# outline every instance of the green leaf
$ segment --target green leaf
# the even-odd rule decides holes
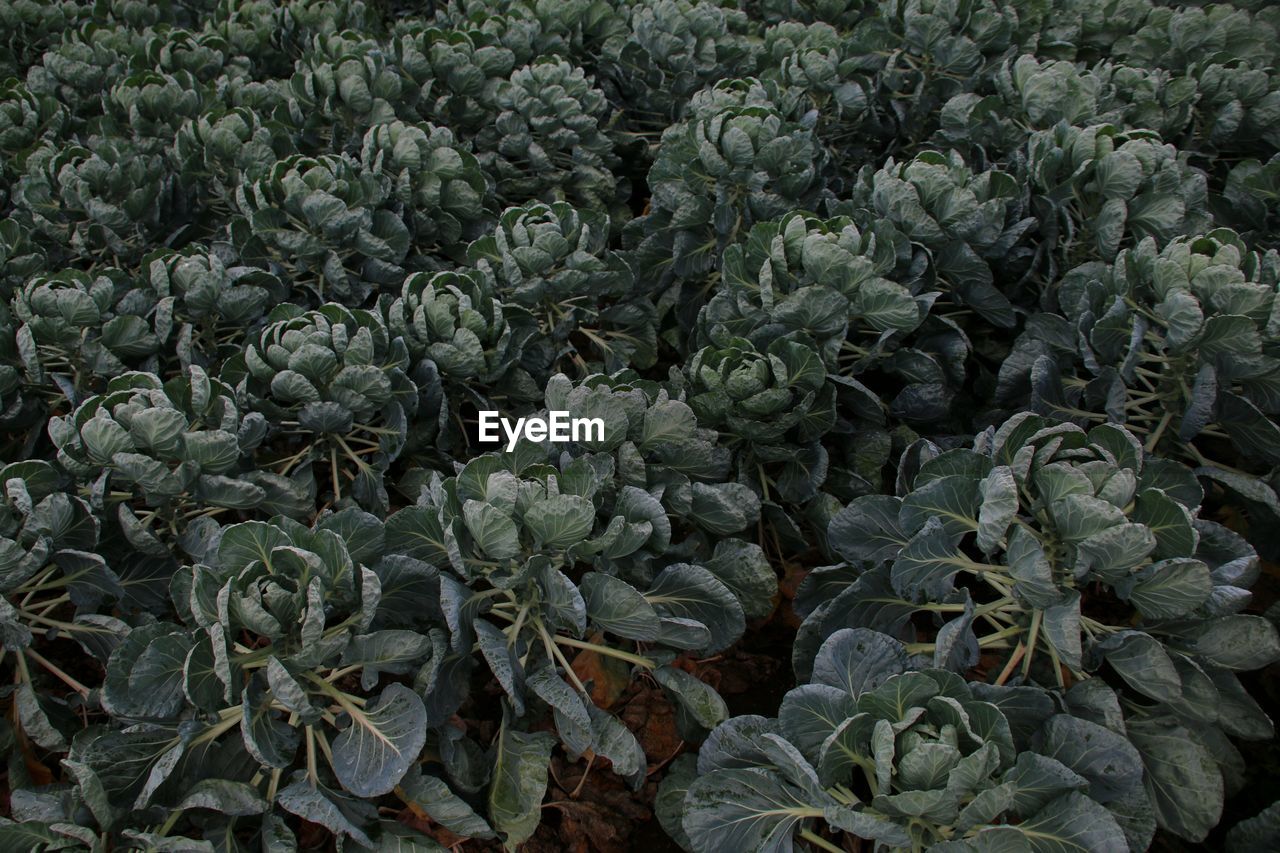
[[[553,709],[557,728],[563,742],[573,754],[582,754],[591,748],[593,736],[591,719],[587,705],[579,694],[565,682],[553,665],[547,664],[529,674],[526,685]]]
[[[897,847],[911,845],[911,838],[906,828],[869,812],[841,806],[827,806],[823,812],[824,819],[831,825],[851,834],[855,837]]]
[[[1011,575],[1015,581],[1014,589],[1032,607],[1043,608],[1057,603],[1062,596],[1054,581],[1053,569],[1040,541],[1032,531],[1021,525],[1016,525],[1008,537],[1005,558]]]
[[[490,821],[493,828],[504,835],[507,849],[512,850],[532,836],[541,819],[541,805],[547,783],[547,768],[555,738],[546,732],[528,733],[514,731],[504,723],[496,739],[493,766],[493,778],[488,799]]]
[[[815,657],[811,681],[815,684],[826,685],[843,690],[855,700],[865,693],[875,690],[892,678],[907,670],[908,658],[905,648],[900,642],[880,632],[860,628],[838,630],[825,640]]]
[[[489,556],[495,559],[507,559],[516,557],[521,551],[516,524],[512,518],[490,504],[469,500],[463,506],[463,514],[466,527],[479,546]]]
[[[926,790],[943,787],[947,784],[948,778],[957,767],[962,757],[960,750],[951,744],[934,742],[922,743],[899,757],[897,764],[898,783],[900,788]]]
[[[1083,654],[1081,632],[1081,594],[1075,590],[1070,590],[1062,601],[1043,608],[1043,625],[1045,638],[1052,646],[1063,663],[1077,670],[1081,669]]]
[[[186,657],[195,642],[176,626],[163,623],[152,623],[132,630],[112,653],[107,665],[101,700],[105,709],[118,716],[163,717],[176,713],[183,705],[184,672]],[[138,665],[145,657],[145,666],[139,671]]]
[[[1280,847],[1280,803],[1274,803],[1255,816],[1241,821],[1228,831],[1225,841],[1225,849],[1230,853],[1267,853]]]
[[[1006,531],[1013,522],[1019,508],[1018,489],[1011,469],[1007,466],[998,466],[984,479],[980,487],[982,499],[978,521],[976,544],[985,553],[992,553],[1004,539]]]
[[[353,722],[332,742],[332,765],[339,782],[350,792],[360,797],[374,797],[391,791],[416,760],[425,742],[426,730],[426,712],[421,699],[411,689],[399,684],[392,684],[385,689],[379,697],[361,709],[347,708]]]
[[[1122,596],[1127,588],[1127,598],[1145,618],[1153,620],[1172,619],[1187,615],[1204,603],[1212,591],[1213,583],[1208,566],[1199,560],[1185,559],[1167,559],[1146,565],[1131,575],[1131,582],[1120,587]]]
[[[406,801],[415,804],[429,815],[434,820],[459,836],[477,838],[493,838],[494,833],[485,820],[474,812],[471,806],[453,792],[443,779],[412,769],[400,783],[400,792]]]
[[[855,499],[831,519],[828,529],[828,540],[832,549],[851,562],[878,562],[894,559],[909,538],[898,523],[901,502],[899,498],[881,495],[870,495]]]
[[[659,631],[659,617],[643,595],[623,580],[601,573],[588,573],[582,577],[580,587],[586,606],[588,618],[600,628],[621,637],[643,641],[652,641],[657,639]]]
[[[449,560],[445,536],[437,511],[426,507],[411,505],[389,516],[384,528],[386,553],[411,557],[438,567],[447,565]]]
[[[1077,544],[1076,572],[1092,571],[1111,583],[1126,579],[1133,568],[1142,562],[1156,547],[1156,540],[1150,529],[1140,524],[1124,523],[1106,529]]]
[[[751,489],[740,483],[696,483],[691,484],[692,506],[690,516],[695,523],[709,532],[721,536],[727,536],[743,530],[758,520],[760,512],[760,499]]]
[[[1128,721],[1127,734],[1141,756],[1146,770],[1144,780],[1146,789],[1159,824],[1164,828],[1189,841],[1198,842],[1204,839],[1221,818],[1224,794],[1222,775],[1212,755],[1183,728],[1162,719]]]
[[[677,722],[686,739],[695,739],[697,732],[711,730],[728,717],[728,710],[724,701],[711,686],[685,671],[668,666],[663,666],[653,671],[654,678],[662,687],[677,709]]]
[[[1170,639],[1170,644],[1191,654],[1198,655],[1219,666],[1238,671],[1258,669],[1280,659],[1280,638],[1274,625],[1264,617],[1242,614],[1236,614],[1193,624]]]
[[[52,720],[49,715],[61,709],[66,716],[66,708],[59,709],[55,699],[50,696],[38,695],[29,682],[20,682],[13,696],[22,733],[41,748],[52,751],[67,751],[68,741],[55,724],[56,715]]]
[[[314,707],[304,687],[276,657],[272,656],[268,658],[266,670],[267,682],[271,695],[281,704],[292,713],[296,713],[304,724],[311,725],[321,718],[320,710]]]
[[[361,675],[362,688],[370,691],[376,683],[380,673],[406,674],[412,670],[412,665],[430,654],[432,647],[430,638],[424,634],[405,629],[386,629],[381,631],[353,636],[343,653],[341,661],[344,666],[359,665],[363,667]]]
[[[584,497],[562,494],[535,501],[525,512],[523,520],[528,529],[547,547],[564,548],[582,541],[589,536],[595,521],[595,508],[591,501]]]
[[[692,620],[706,626],[711,634],[711,642],[707,648],[699,650],[702,654],[714,654],[726,648],[742,636],[745,626],[745,618],[737,599],[730,590],[705,568],[686,564],[677,564],[666,567],[656,578],[644,598],[659,615]]]
[[[806,684],[791,690],[784,696],[778,712],[779,725],[783,734],[813,763],[818,763],[823,744],[844,721],[857,713],[855,698],[845,689],[825,684]]]
[[[688,752],[676,758],[667,768],[659,785],[654,805],[654,811],[663,830],[685,850],[691,849],[691,842],[683,828],[683,822],[686,798],[689,787],[698,777],[696,758]]]
[[[982,567],[959,551],[953,534],[948,533],[942,521],[931,517],[901,551],[892,564],[891,577],[894,589],[906,599],[917,602],[942,600],[952,591],[954,576],[961,571],[971,571]]]
[[[508,642],[507,634],[484,619],[477,619],[473,625],[480,650],[491,671],[509,698],[517,715],[523,716],[525,711],[524,698],[524,673],[512,646]]]
[[[914,533],[922,529],[929,520],[937,519],[948,537],[957,537],[977,530],[981,499],[980,484],[967,476],[953,475],[932,480],[915,490],[902,501],[899,518],[902,529]]]
[[[308,821],[321,825],[340,837],[345,836],[367,847],[373,847],[373,842],[361,827],[354,823],[339,805],[341,795],[321,787],[314,787],[304,774],[299,773],[296,780],[278,792],[276,801],[283,809]]]
[[[1011,787],[1013,792],[1012,811],[1022,817],[1033,815],[1058,796],[1070,792],[1088,789],[1088,781],[1057,760],[1030,751],[1020,753],[1014,766],[1008,769],[1002,778],[1003,782]]]
[[[728,850],[741,851],[786,850],[791,848],[791,839],[805,821],[821,814],[821,804],[817,809],[806,793],[784,781],[774,774],[760,768],[719,770],[692,781],[685,799],[682,827],[696,850]]]
[[[1141,757],[1135,747],[1123,736],[1092,722],[1064,714],[1058,714],[1047,720],[1033,742],[1033,748],[1039,753],[1056,760],[1088,781],[1092,798],[1101,802],[1108,802],[1122,797],[1141,784],[1144,770]]]
[[[277,526],[261,522],[247,522],[233,525],[224,528],[218,549],[218,560],[220,567],[229,572],[237,572],[256,560],[269,564],[271,552],[276,548],[291,544],[287,534]]]
[[[280,718],[280,713],[271,708],[272,697],[263,678],[254,676],[245,688],[242,702],[243,710],[240,726],[246,749],[253,758],[261,764],[276,768],[285,768],[291,763],[300,742],[300,732]]]
[[[1155,557],[1160,558],[1187,557],[1193,556],[1198,538],[1192,525],[1190,514],[1184,506],[1157,489],[1146,489],[1138,495],[1132,515],[1132,520],[1147,526],[1156,537]]]
[[[1125,522],[1125,517],[1121,509],[1102,499],[1083,494],[1072,494],[1052,503],[1048,508],[1058,535],[1064,540],[1070,542],[1078,542],[1086,540],[1109,528]]]
[[[163,458],[173,458],[177,456],[183,444],[183,435],[188,425],[186,416],[174,409],[156,407],[144,410],[135,414],[130,424],[129,432],[136,446],[141,450],[145,450]]]
[[[747,620],[763,619],[773,612],[778,591],[777,577],[773,568],[760,546],[737,539],[726,539],[717,543],[712,557],[703,563],[704,567],[733,592],[742,608]]]
[[[587,703],[587,710],[591,719],[593,739],[591,748],[595,754],[609,760],[615,773],[631,782],[633,790],[637,790],[644,783],[647,760],[643,749],[636,737],[618,718],[593,704]]]
[[[687,404],[674,400],[667,400],[656,404],[645,411],[642,434],[639,444],[642,448],[660,450],[666,445],[687,440],[693,435],[697,427],[696,417]]]
[[[1082,793],[1072,792],[1056,798],[1035,815],[1015,825],[995,827],[981,831],[971,842],[980,850],[1029,850],[1035,853],[1072,853],[1078,851],[1125,850],[1129,848],[1124,834],[1111,812]]]
[[[17,822],[4,818],[0,818],[0,846],[7,850],[22,851],[48,851],[85,849],[87,844],[96,840],[96,836],[91,830],[89,839],[79,838],[79,828],[72,824],[36,821],[30,819]]]
[[[923,706],[941,691],[937,680],[925,672],[909,671],[890,678],[882,684],[858,697],[859,711],[868,713],[881,720],[897,723],[906,719],[910,709]]]
[[[258,791],[247,783],[218,778],[208,778],[198,782],[188,790],[176,808],[182,810],[197,808],[210,810],[231,816],[245,816],[261,814],[270,809],[270,804],[262,798]]]

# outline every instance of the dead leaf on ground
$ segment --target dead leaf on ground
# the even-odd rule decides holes
[[[630,668],[626,663],[590,650],[583,650],[571,661],[574,672],[584,684],[589,683],[590,693],[593,703],[602,708],[608,709],[618,702],[631,682]]]

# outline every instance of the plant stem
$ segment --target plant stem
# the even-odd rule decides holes
[[[175,808],[170,814],[164,823],[158,828],[157,834],[162,837],[167,835],[177,823],[184,811],[185,810]]]
[[[1023,677],[1025,681],[1029,676],[1031,664],[1039,632],[1041,627],[1043,615],[1043,611],[1037,608],[1033,613],[1027,641],[1026,642],[1026,651],[1023,663]]]
[[[654,669],[658,665],[653,661],[645,657],[609,647],[595,644],[560,635],[554,635],[554,642],[576,648],[593,651],[608,656],[614,657],[648,669]]]
[[[215,740],[226,732],[240,725],[243,715],[243,709],[241,705],[233,708],[224,709],[222,713],[226,718],[201,734],[191,742],[190,747]]]
[[[589,693],[568,660],[555,644],[543,625],[539,622],[537,627],[549,656],[557,661],[565,670],[568,677],[582,694],[589,695]]]
[[[800,837],[823,850],[828,851],[828,853],[846,853],[843,849],[822,838],[809,829],[806,828],[801,830]]]
[[[1019,642],[1002,671],[1000,673],[995,682],[996,685],[1004,685],[1022,658],[1026,650],[1026,646],[1021,642]]]
[[[1154,452],[1155,448],[1159,442],[1166,428],[1167,428],[1173,417],[1172,411],[1166,411],[1154,430],[1150,435],[1144,449],[1149,453]]]
[[[315,735],[313,727],[310,725],[305,726],[306,746],[306,755],[307,775],[313,789],[317,787],[318,781],[317,766],[315,752]]]
[[[86,699],[89,695],[90,689],[32,649],[28,648],[22,652],[62,681],[69,687]]]

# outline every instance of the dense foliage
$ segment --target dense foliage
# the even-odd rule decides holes
[[[1280,541],[1280,7],[1258,0],[1211,3],[1152,0],[142,0],[15,0],[0,6],[0,744],[5,755],[0,841],[3,850],[300,851],[638,849],[642,821],[691,853],[811,850],[1118,851],[1191,844],[1260,852],[1280,847],[1275,711]],[[480,412],[599,419],[600,433],[483,441]],[[735,688],[731,667],[750,654],[781,665]]]

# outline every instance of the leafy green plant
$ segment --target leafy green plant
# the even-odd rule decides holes
[[[601,130],[607,119],[608,104],[602,91],[592,86],[584,71],[563,60],[547,58],[515,70],[508,79],[497,84],[490,96],[497,117],[477,134],[476,145],[481,161],[495,175],[498,196],[505,201],[533,198],[548,202],[569,201],[588,209],[611,211],[620,195],[618,181],[611,169],[617,165],[612,139]]]
[[[642,551],[655,560],[671,546],[672,526],[657,498],[639,487],[614,482],[614,473],[588,456],[577,458],[559,468],[540,462],[538,448],[527,445],[512,454],[477,456],[453,478],[424,485],[418,503],[387,518],[386,547],[440,568],[440,602],[450,637],[449,655],[425,677],[437,714],[447,717],[463,702],[475,646],[505,694],[503,735],[536,744],[537,736],[519,736],[510,730],[511,715],[522,718],[535,700],[551,707],[560,740],[573,755],[589,750],[609,760],[615,771],[637,785],[644,779],[643,753],[633,735],[612,716],[595,705],[569,657],[585,650],[649,671],[677,703],[682,730],[691,738],[711,728],[727,714],[722,700],[708,685],[670,665],[672,648],[715,652],[728,646],[743,632],[746,606],[756,611],[772,592],[735,583],[745,575],[729,556],[704,564],[671,563],[638,586],[627,567]],[[494,824],[513,844],[525,839],[536,826],[537,800],[495,801],[490,794]],[[543,772],[527,755],[513,757],[519,774]]]
[[[400,70],[419,87],[418,110],[425,119],[471,137],[492,121],[496,115],[493,105],[493,89],[515,69],[515,57],[511,50],[497,43],[485,32],[468,29],[446,30],[413,26],[395,37],[390,47]]]
[[[16,182],[12,197],[19,217],[30,224],[32,230],[54,246],[68,248],[73,256],[93,261],[135,262],[150,244],[175,228],[175,218],[180,221],[185,205],[184,195],[163,157],[145,152],[127,138],[99,138],[88,147],[56,145],[48,140],[27,156],[26,173]]]
[[[634,294],[634,274],[620,254],[609,250],[610,225],[607,217],[588,211],[581,212],[562,201],[549,206],[538,203],[505,210],[492,234],[471,243],[467,252],[470,263],[490,270],[503,300],[528,309],[537,317],[541,339],[536,342],[538,363],[550,366],[573,341],[584,341],[584,350],[612,371],[629,364],[647,368],[657,359],[654,309],[648,301]]]
[[[44,50],[57,44],[62,34],[84,14],[84,8],[73,0],[62,0],[52,3],[42,3],[35,0],[16,0],[0,13],[0,20],[5,38],[0,50],[0,74],[7,76],[21,71],[33,65]]]
[[[825,23],[815,23],[804,26],[794,22],[784,22],[769,28],[764,35],[764,50],[761,60],[762,71],[776,71],[777,76],[787,85],[806,92],[819,108],[830,107],[839,115],[861,113],[867,106],[868,100],[863,81],[851,79],[859,68],[858,61],[846,55],[846,42],[834,28]]]
[[[381,556],[381,525],[372,516],[348,510],[309,528],[283,518],[227,526],[203,541],[198,562],[181,568],[173,579],[172,598],[181,622],[157,622],[132,630],[109,656],[102,705],[116,715],[149,721],[132,729],[98,731],[77,740],[70,754],[82,783],[103,793],[89,802],[98,824],[109,830],[129,812],[145,813],[152,804],[169,806],[168,820],[153,823],[163,836],[193,809],[212,808],[234,818],[262,814],[274,800],[284,810],[316,818],[341,834],[368,840],[359,819],[344,818],[340,806],[357,797],[390,792],[406,775],[426,740],[426,709],[418,693],[398,682],[378,687],[385,673],[403,673],[433,652],[432,636],[412,630],[419,623],[382,596],[395,576],[425,585],[431,576],[427,566]],[[239,813],[220,806],[231,793],[258,805]],[[193,797],[213,777],[222,796]],[[211,776],[206,765],[211,761],[226,764]]]
[[[0,583],[0,648],[15,661],[14,718],[23,735],[46,750],[67,750],[75,714],[72,705],[44,689],[37,676],[53,677],[83,703],[89,698],[90,689],[54,662],[59,656],[49,648],[59,639],[77,641],[88,656],[105,659],[120,634],[128,630],[123,621],[98,612],[126,596],[119,577],[96,552],[100,525],[87,502],[59,490],[59,473],[48,463],[38,459],[7,464],[0,472],[6,490],[0,514],[0,551],[3,555],[3,578]],[[68,608],[75,608],[75,616],[66,616]]]
[[[103,131],[112,123],[131,136],[150,152],[161,153],[171,144],[175,133],[185,120],[196,117],[202,112],[206,97],[206,87],[188,71],[179,69],[174,73],[145,72],[129,75],[112,88],[105,100],[106,114]]]
[[[264,446],[259,462],[282,477],[293,476],[296,500],[304,500],[298,479],[310,484],[312,496],[316,487],[308,473],[316,462],[328,471],[325,486],[335,506],[348,497],[367,507],[387,509],[383,472],[405,446],[408,419],[417,407],[417,388],[405,374],[409,359],[403,340],[390,337],[382,318],[374,312],[348,309],[333,302],[309,312],[287,303],[274,308],[264,329],[247,343],[241,356],[225,364],[221,377],[233,384],[245,410],[261,413],[277,430]]]
[[[650,847],[649,816],[687,850],[1138,850],[1182,844],[1271,850],[1276,809],[1264,810],[1278,613],[1262,568],[1280,560],[1280,390],[1275,386],[1280,260],[1280,6],[1261,0],[290,0],[15,0],[0,4],[0,746],[5,757],[0,849],[178,853]]]
[[[903,164],[890,160],[879,170],[864,166],[848,206],[854,219],[868,229],[888,223],[902,236],[894,235],[894,243],[910,243],[899,255],[898,277],[910,285],[923,276],[942,285],[953,301],[972,310],[989,323],[1006,329],[1015,325],[1015,314],[1009,298],[998,285],[993,265],[999,258],[1002,268],[1016,270],[1030,254],[1021,241],[1037,220],[1027,215],[1016,178],[998,169],[978,172],[969,168],[959,155],[926,152]]]
[[[705,299],[725,246],[745,238],[753,224],[817,205],[824,195],[822,151],[809,126],[789,121],[769,106],[727,107],[669,128],[648,179],[652,196],[650,213],[631,222],[632,239],[637,243],[637,267],[662,285],[674,278],[686,283],[672,298],[696,309]]]
[[[249,511],[270,504],[270,477],[245,469],[245,463],[268,433],[268,421],[258,412],[240,416],[232,389],[193,365],[184,377],[164,383],[154,374],[127,373],[110,381],[104,394],[88,398],[69,415],[49,419],[49,432],[58,451],[58,462],[77,478],[94,483],[104,510],[117,516],[123,533],[133,547],[157,557],[169,553],[162,539],[171,541],[180,536],[193,518],[212,518],[226,511]]]
[[[229,110],[205,113],[184,122],[173,137],[172,155],[188,180],[198,182],[211,207],[228,213],[232,208],[234,192],[243,182],[263,179],[276,162],[295,151],[295,144],[289,132],[279,123],[262,117],[254,110],[244,107],[236,107]]]
[[[993,845],[1070,846],[1086,849],[1124,848],[1127,843],[1123,830],[1106,805],[1106,782],[1119,789],[1131,780],[1105,777],[1097,765],[1116,758],[1093,758],[1072,736],[1101,740],[1084,722],[1065,715],[1053,716],[1048,694],[1024,688],[1020,701],[1050,708],[1034,750],[1020,743],[999,704],[953,674],[938,669],[912,669],[906,649],[891,637],[863,629],[846,629],[829,636],[818,654],[813,681],[786,694],[776,719],[753,716],[735,717],[718,726],[698,753],[697,773],[677,807],[682,813],[677,836],[693,852],[776,849],[798,837],[819,850],[842,850],[816,830],[864,839],[888,850],[920,850],[944,844],[950,849],[981,850]],[[1103,737],[1101,749],[1116,748]]]
[[[819,22],[828,24],[841,30],[847,30],[869,14],[873,5],[869,0],[761,0],[757,5],[765,19],[771,23],[778,21],[797,21],[805,23]]]
[[[801,333],[776,338],[761,352],[747,340],[731,338],[719,345],[707,347],[694,354],[688,365],[689,401],[701,424],[725,433],[728,446],[735,450],[741,478],[756,485],[765,500],[777,497],[794,503],[812,497],[821,485],[827,468],[826,453],[818,441],[835,423],[835,386],[827,382],[820,354]]]
[[[744,12],[705,0],[647,0],[631,6],[628,30],[606,41],[602,47],[603,71],[614,92],[614,101],[623,107],[636,131],[659,131],[669,123],[681,119],[683,102],[703,86],[749,69],[753,62],[753,47],[747,36],[749,21]]]
[[[490,181],[473,155],[457,142],[449,130],[428,125],[408,125],[398,121],[372,126],[365,135],[361,155],[364,167],[384,173],[393,183],[392,196],[406,211],[405,221],[411,225],[412,245],[417,252],[424,253],[427,248],[434,247],[434,254],[446,254],[462,240],[476,235],[482,222],[486,222],[491,192]]]
[[[462,421],[462,402],[472,403],[476,409],[492,407],[494,398],[522,402],[538,399],[537,383],[525,366],[524,349],[537,332],[536,320],[523,308],[499,301],[496,285],[484,269],[460,272],[418,273],[406,278],[400,297],[382,301],[388,332],[406,348],[409,364],[407,373],[419,390],[423,414],[415,425],[415,449],[420,453],[432,444],[447,452],[466,444],[468,431]]]
[[[393,120],[397,115],[396,106],[407,100],[406,82],[374,41],[367,39],[357,39],[344,32],[319,41],[305,56],[307,64],[296,71],[289,82],[288,110],[294,126],[318,136],[318,151],[342,149],[374,124]]]
[[[1200,450],[1193,441],[1229,440],[1244,457],[1274,462],[1280,443],[1270,385],[1275,372],[1271,364],[1271,318],[1280,261],[1273,251],[1265,255],[1249,252],[1234,232],[1219,230],[1198,238],[1177,238],[1158,250],[1152,237],[1121,253],[1111,267],[1097,262],[1070,271],[1046,297],[1055,310],[1035,315],[1002,367],[997,399],[1008,404],[1030,389],[1030,407],[1044,414],[1085,422],[1107,420],[1125,424],[1143,440],[1149,452],[1162,447],[1205,465],[1221,454],[1212,449]],[[1075,329],[1066,317],[1080,318]]]
[[[30,383],[41,387],[43,392],[78,405],[86,392],[130,368],[145,369],[155,362],[161,344],[172,332],[172,316],[150,310],[155,306],[131,283],[123,270],[108,267],[95,276],[76,270],[33,276],[15,296],[11,305],[16,322],[15,344]]]
[[[51,97],[39,97],[33,94],[15,78],[9,78],[0,85],[0,154],[4,154],[3,179],[6,186],[23,174],[26,156],[37,147],[39,140],[47,134],[57,134],[66,120],[65,110]]]
[[[231,237],[243,257],[265,256],[282,264],[298,282],[310,288],[321,302],[336,295],[360,302],[378,285],[397,280],[404,270],[400,265],[409,251],[411,236],[403,218],[388,206],[392,191],[391,180],[381,171],[345,155],[314,158],[295,155],[276,162],[267,176],[241,185],[235,190],[234,205],[241,217],[231,220]]]
[[[946,402],[963,379],[964,371],[954,353],[968,351],[967,342],[951,328],[929,317],[936,292],[916,292],[884,276],[896,273],[898,233],[879,226],[872,232],[861,232],[847,217],[826,220],[793,212],[777,221],[755,225],[745,242],[726,248],[721,288],[699,315],[700,333],[712,342],[721,342],[732,336],[748,338],[761,349],[780,336],[797,332],[812,340],[849,403],[862,419],[879,420],[880,400],[852,376],[869,380],[868,374],[887,374],[905,382],[890,407],[897,416],[932,421],[947,417]]]
[[[881,14],[864,17],[851,30],[845,52],[872,76],[869,101],[875,116],[864,131],[881,140],[892,139],[895,145],[906,145],[908,153],[932,133],[939,108],[952,97],[976,86],[1020,36],[1022,5],[987,0],[964,5],[950,0],[910,0],[904,3],[879,3]]]
[[[1154,133],[1138,131],[1125,132],[1109,124],[1080,127],[1061,126],[1032,134],[1027,143],[1027,178],[1033,187],[1032,208],[1037,217],[1049,279],[1059,270],[1070,269],[1087,257],[1097,256],[1106,262],[1112,260],[1123,246],[1150,236],[1163,243],[1176,236],[1207,231],[1206,182],[1203,175],[1190,167],[1172,145],[1164,145]]]
[[[1155,810],[1162,826],[1193,839],[1203,837],[1220,813],[1222,799],[1205,799],[1232,767],[1227,735],[1270,738],[1272,723],[1244,690],[1234,672],[1260,667],[1280,657],[1280,641],[1267,619],[1243,614],[1257,570],[1256,555],[1242,538],[1216,523],[1196,516],[1203,491],[1191,471],[1170,460],[1145,459],[1139,440],[1119,426],[1101,425],[1089,431],[1024,413],[979,436],[973,450],[924,447],[900,474],[901,496],[873,495],[856,499],[832,519],[827,541],[856,569],[834,568],[815,577],[794,661],[802,677],[813,672],[818,644],[842,628],[870,628],[906,638],[910,653],[928,655],[936,666],[963,672],[989,654],[997,685],[1015,676],[1049,686],[1086,688],[1094,679],[1117,686],[1116,713],[1162,725],[1189,741],[1175,761],[1157,740],[1133,739],[1158,787],[1187,752],[1200,756],[1194,795],[1163,793]]]
[[[28,87],[36,96],[47,95],[65,106],[77,122],[82,122],[103,112],[102,90],[122,79],[126,72],[128,58],[120,49],[117,32],[111,28],[82,27],[68,31],[37,63],[32,64],[26,74]],[[56,21],[56,11],[52,20]]]
[[[619,482],[643,490],[658,501],[668,516],[710,536],[706,538],[689,538],[685,550],[692,548],[702,563],[715,562],[717,576],[736,592],[749,619],[768,615],[774,582],[772,570],[759,554],[759,547],[735,540],[714,541],[718,537],[746,532],[760,519],[760,502],[746,486],[731,479],[730,452],[718,443],[715,431],[699,425],[694,409],[663,386],[640,379],[633,371],[623,371],[610,376],[592,375],[575,384],[562,375],[553,376],[546,385],[546,409],[570,412],[571,417],[600,418],[605,422],[604,434],[584,438],[554,449],[588,461],[596,470],[613,471]],[[641,551],[628,558],[627,571],[646,583],[654,577],[656,561]],[[661,526],[664,522],[655,515],[652,523]]]
[[[456,29],[465,26],[491,35],[500,43],[512,51],[518,64],[525,64],[540,56],[560,55],[579,63],[595,61],[603,41],[626,30],[625,16],[617,6],[604,0],[571,0],[567,3],[548,0],[501,0],[495,3],[488,0],[455,0],[436,11],[436,21]]]
[[[156,314],[169,317],[173,330],[173,355],[184,368],[194,364],[216,371],[224,361],[239,353],[245,331],[260,327],[273,306],[285,301],[291,289],[280,277],[265,269],[244,264],[227,243],[215,243],[209,246],[192,244],[180,252],[160,251],[147,256],[144,280],[150,290]]]

